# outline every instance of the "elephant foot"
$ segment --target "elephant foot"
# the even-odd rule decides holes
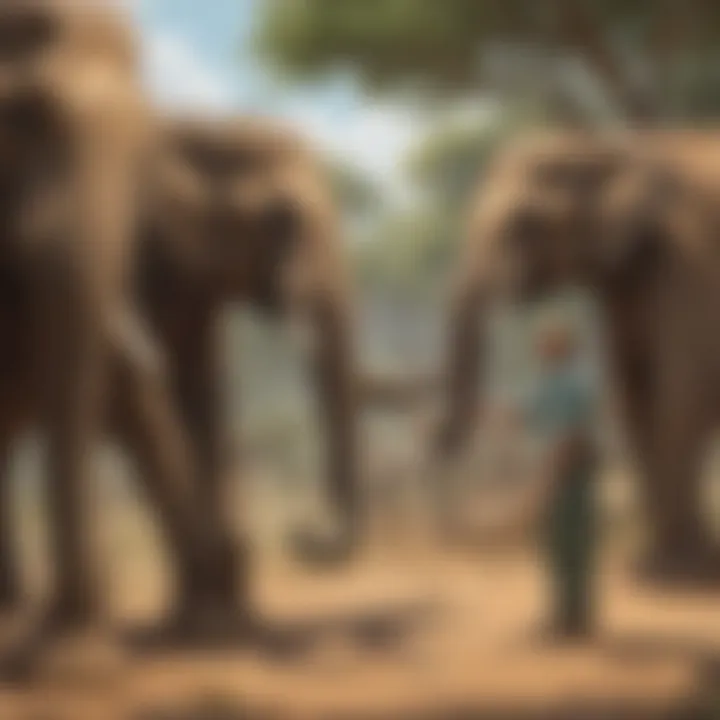
[[[119,647],[108,630],[98,623],[62,607],[53,607],[40,617],[29,620],[24,627],[19,628],[0,656],[0,679],[16,683],[27,682],[37,678],[39,674],[65,677],[69,675],[76,677],[95,675],[117,665]]]
[[[130,643],[145,649],[198,648],[208,648],[230,645],[245,645],[255,630],[255,621],[248,593],[249,563],[247,545],[224,541],[215,546],[209,556],[203,556],[200,563],[191,563],[181,571],[175,603],[167,617],[159,623],[139,630],[130,630],[128,637]]]
[[[651,552],[640,560],[636,568],[637,573],[642,581],[661,587],[694,588],[720,588],[720,549],[705,546],[701,546],[694,549],[663,551],[658,549]]]
[[[246,644],[251,641],[257,630],[257,622],[254,614],[249,609],[224,600],[207,603],[190,617],[183,611],[170,619],[170,627],[176,627],[178,637],[188,639],[192,644],[207,645],[213,647],[241,644]]]
[[[299,562],[308,567],[321,570],[332,569],[346,564],[355,556],[357,543],[351,534],[340,532],[321,532],[301,531],[295,533],[290,540],[291,555]]]
[[[210,613],[230,617],[238,613],[237,608],[247,607],[249,603],[249,583],[251,572],[251,556],[248,542],[235,543],[230,540],[226,540],[220,544],[220,550],[216,553],[203,594],[206,603],[210,609]]]
[[[38,637],[46,638],[50,641],[95,634],[102,634],[104,625],[102,614],[97,604],[91,598],[81,594],[68,594],[59,596],[51,601],[36,620],[33,626],[34,632]]]
[[[241,606],[224,602],[205,602],[201,604],[194,602],[179,605],[161,622],[145,628],[131,630],[127,636],[128,643],[136,649],[147,651],[186,650],[208,650],[247,646],[253,642],[259,631],[259,624],[254,614]]]

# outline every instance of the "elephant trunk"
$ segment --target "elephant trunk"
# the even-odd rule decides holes
[[[436,444],[440,456],[446,457],[458,451],[466,441],[477,412],[481,393],[483,350],[487,320],[482,309],[483,294],[478,282],[467,282],[458,290],[451,305],[450,320],[450,331],[444,381],[444,408]]]
[[[361,502],[358,479],[356,372],[354,366],[354,350],[352,346],[350,317],[345,300],[339,297],[325,297],[313,304],[311,319],[317,332],[317,344],[314,368],[326,448],[326,468],[328,505],[333,516],[333,531],[328,535],[312,535],[299,538],[295,545],[305,561],[324,563],[348,559],[356,548],[361,532]]]

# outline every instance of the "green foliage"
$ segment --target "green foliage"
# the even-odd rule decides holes
[[[338,204],[349,214],[355,216],[363,216],[377,211],[382,201],[381,195],[376,185],[358,169],[348,164],[330,158],[326,163],[326,173],[333,193]]]
[[[692,83],[700,84],[714,96],[715,78],[704,72],[709,65],[717,65],[720,34],[720,3],[694,3],[686,7],[671,0],[400,0],[264,0],[258,31],[258,48],[263,57],[280,70],[293,76],[310,77],[337,69],[353,69],[371,91],[411,89],[427,94],[475,94],[482,89],[481,59],[486,48],[505,45],[513,56],[516,51],[552,53],[557,57],[579,58],[598,76],[610,96],[631,112],[639,112],[644,95],[652,95],[655,114],[674,114],[692,118],[702,99],[698,91],[686,99],[678,83],[687,82],[687,61],[695,61]],[[532,83],[558,67],[537,62]],[[645,78],[638,81],[638,70]]]
[[[368,285],[379,285],[394,288],[397,293],[424,287],[436,281],[451,260],[456,241],[455,218],[449,217],[437,208],[431,207],[423,212],[414,208],[408,212],[396,212],[383,219],[373,237],[361,245],[357,250],[361,279]]]
[[[480,126],[467,125],[460,127],[454,127],[434,133],[413,150],[407,162],[408,176],[426,193],[444,204],[461,205],[478,179],[480,169],[486,165],[495,149],[502,133],[501,129],[496,128],[490,129]]]
[[[539,127],[545,120],[535,112],[506,110],[494,114],[490,118],[472,117],[442,125],[434,130],[412,149],[406,161],[406,168],[409,179],[424,193],[438,203],[449,213],[459,213],[465,206],[472,191],[477,185],[494,154],[515,135],[531,127]]]
[[[283,70],[295,74],[310,75],[322,72],[332,65],[361,64],[363,77],[376,88],[392,84],[401,76],[412,83],[442,87],[448,84],[463,85],[473,81],[479,28],[504,23],[514,13],[511,6],[520,6],[517,0],[501,3],[485,3],[472,0],[446,0],[440,3],[419,0],[268,0],[264,5],[259,37],[259,47],[263,55]]]
[[[419,141],[407,156],[405,169],[409,186],[417,191],[408,207],[392,210],[381,217],[372,236],[358,248],[358,262],[362,279],[367,284],[393,288],[396,293],[423,290],[430,292],[443,279],[454,260],[462,232],[462,223],[471,194],[480,183],[493,155],[516,135],[531,126],[535,127],[542,122],[536,114],[525,112],[500,112],[494,115],[472,115],[440,125]]]

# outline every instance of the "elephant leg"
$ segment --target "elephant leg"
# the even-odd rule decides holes
[[[17,549],[14,536],[14,523],[10,477],[8,462],[8,441],[0,441],[0,613],[16,610],[22,598],[21,584],[18,567]]]
[[[41,430],[45,430],[50,549],[56,585],[47,618],[49,628],[74,629],[94,624],[100,615],[99,584],[94,556],[95,539],[91,526],[95,509],[91,499],[93,453],[100,440],[107,400],[110,351],[110,320],[123,308],[135,233],[136,137],[117,107],[103,96],[80,105],[67,123],[61,163],[48,169],[48,179],[38,193],[52,192],[45,187],[61,188],[67,205],[56,227],[34,245],[28,258],[29,288],[35,344],[36,376],[39,388]]]
[[[55,577],[55,589],[48,613],[49,625],[67,627],[87,625],[97,618],[99,610],[98,581],[93,554],[95,542],[91,527],[94,510],[89,493],[91,456],[98,437],[103,389],[106,350],[99,320],[87,303],[83,302],[71,274],[61,267],[48,269],[44,276],[40,311],[36,318],[40,335],[39,354],[39,373],[43,380],[44,424],[47,435],[46,461],[50,555]]]
[[[222,373],[220,363],[221,344],[216,316],[211,305],[205,308],[197,307],[187,313],[188,322],[184,336],[186,341],[175,347],[174,359],[177,364],[177,389],[182,413],[196,448],[200,471],[198,478],[198,502],[202,503],[204,513],[212,523],[218,547],[212,570],[213,575],[211,593],[220,611],[244,614],[248,611],[248,572],[247,563],[249,550],[243,541],[235,537],[228,507],[223,407]]]
[[[673,447],[655,451],[657,458],[647,458],[648,472],[643,472],[640,477],[648,503],[650,534],[650,547],[642,565],[643,574],[649,578],[664,579],[700,578],[712,575],[720,576],[720,556],[714,548],[701,513],[702,460],[704,445],[698,437],[687,437],[674,443]]]
[[[88,490],[89,480],[85,463],[91,449],[83,439],[92,416],[84,402],[79,402],[77,409],[78,418],[68,418],[65,413],[56,412],[48,432],[49,479],[48,484],[49,538],[56,585],[55,594],[50,611],[53,621],[63,625],[80,625],[90,622],[99,612],[99,589],[93,553],[95,541],[91,528],[91,518],[94,512]],[[96,415],[94,422],[100,421]],[[70,382],[69,387],[77,385]]]
[[[701,516],[701,464],[709,429],[702,412],[702,390],[695,386],[694,380],[684,380],[681,372],[672,372],[663,364],[669,360],[657,349],[653,352],[628,352],[624,343],[616,343],[611,356],[616,383],[619,391],[624,424],[634,456],[636,475],[649,529],[649,543],[639,562],[640,575],[649,580],[662,580],[689,574],[697,575],[707,571],[712,554]]]
[[[115,419],[118,431],[137,462],[140,482],[157,514],[158,521],[178,568],[178,585],[174,615],[180,629],[191,630],[194,623],[201,621],[213,580],[213,570],[219,551],[218,533],[197,491],[195,455],[170,392],[158,355],[138,321],[127,316],[119,333],[122,341],[117,343],[118,379],[116,388],[119,398]]]
[[[317,565],[334,565],[348,560],[354,556],[360,546],[365,520],[365,506],[358,480],[358,449],[355,350],[353,343],[349,303],[343,292],[338,290],[315,300],[311,307],[311,319],[317,329],[318,341],[312,366],[314,383],[317,388],[322,431],[325,438],[326,494],[335,527],[320,533],[303,530],[294,539],[295,550],[302,561]]]
[[[46,478],[49,560],[54,576],[54,583],[46,608],[26,626],[0,659],[0,672],[5,678],[21,681],[33,673],[42,657],[60,641],[70,637],[77,639],[96,634],[101,616],[98,570],[94,555],[96,537],[92,529],[94,511],[90,491],[91,456],[101,427],[107,343],[100,319],[95,313],[96,306],[83,300],[74,270],[56,256],[37,275],[38,284],[33,290],[34,311],[32,320],[37,331],[35,353],[41,430],[46,434]]]
[[[633,295],[617,298],[609,307],[608,327],[613,371],[619,389],[626,429],[635,455],[637,476],[648,523],[649,543],[638,567],[642,576],[653,581],[702,579],[715,572],[710,537],[702,518],[701,503],[702,461],[712,427],[707,414],[708,390],[712,385],[702,367],[692,366],[692,358],[702,358],[702,353],[691,350],[699,337],[690,317],[670,299],[666,306],[662,302],[667,296],[652,285],[636,287]]]
[[[643,568],[647,577],[659,580],[700,580],[714,576],[720,577],[720,556],[714,549],[708,528],[702,514],[702,466],[709,439],[710,426],[705,420],[701,403],[695,401],[697,394],[690,389],[685,395],[669,393],[669,397],[660,396],[653,439],[644,452],[640,464],[640,479],[647,502],[651,539],[649,553]]]

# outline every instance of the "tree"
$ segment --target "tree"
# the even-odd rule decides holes
[[[569,99],[579,105],[586,101],[571,79],[578,63],[596,79],[610,103],[632,122],[671,117],[691,118],[706,113],[709,94],[717,111],[716,73],[708,71],[720,58],[720,3],[692,0],[682,3],[677,0],[265,0],[262,5],[257,45],[265,58],[283,71],[310,77],[332,69],[352,67],[369,89],[376,91],[404,89],[421,93],[425,96],[475,93],[488,89],[488,67],[525,63],[522,73],[534,84],[545,83],[546,99],[559,107]],[[560,99],[558,85],[567,84],[570,90]]]
[[[395,211],[382,218],[373,236],[358,248],[358,260],[361,277],[365,283],[393,288],[396,294],[403,294],[418,288],[425,288],[437,277],[448,264],[455,246],[452,220],[436,207],[431,206],[422,211],[414,207],[407,211]]]
[[[380,191],[374,183],[359,169],[349,164],[328,157],[325,162],[325,169],[330,186],[339,205],[349,214],[354,217],[361,217],[377,211],[382,202]]]
[[[505,111],[495,113],[484,121],[473,115],[439,125],[412,148],[406,161],[406,171],[409,178],[417,188],[448,215],[456,215],[464,209],[469,196],[480,180],[494,153],[516,134],[530,127],[537,127],[544,124],[544,118],[532,112],[514,113]]]
[[[411,152],[407,162],[407,172],[414,184],[437,203],[447,207],[463,208],[470,192],[477,182],[480,172],[488,162],[503,134],[499,129],[468,124],[440,129],[425,138]]]
[[[414,188],[415,194],[409,206],[396,209],[391,208],[381,216],[370,238],[358,248],[359,262],[362,277],[367,283],[392,287],[401,292],[434,287],[452,264],[462,232],[462,224],[469,197],[482,180],[486,169],[497,148],[527,127],[541,125],[542,119],[533,114],[498,112],[482,119],[473,113],[441,124],[419,140],[409,153],[404,168],[409,187]]]

